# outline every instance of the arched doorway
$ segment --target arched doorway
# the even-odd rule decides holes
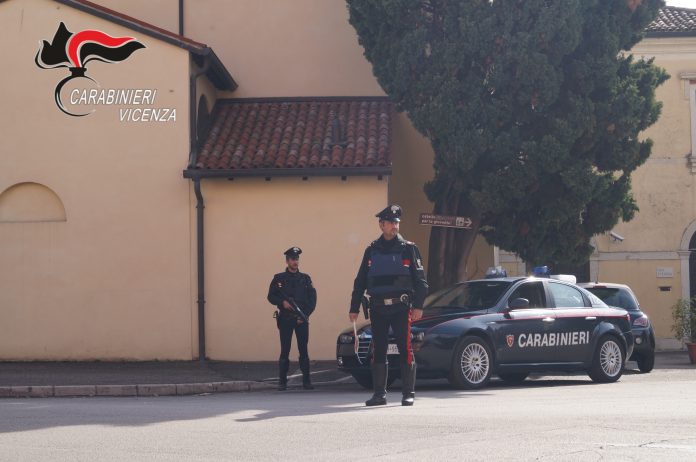
[[[683,234],[678,252],[681,265],[681,281],[682,289],[681,298],[689,299],[696,296],[696,219],[688,225]]]

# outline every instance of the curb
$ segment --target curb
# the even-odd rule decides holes
[[[250,381],[229,381],[223,382],[168,384],[109,385],[34,386],[0,386],[0,398],[38,398],[61,397],[91,397],[95,396],[114,397],[145,397],[193,395],[213,393],[242,392],[262,391],[275,389],[276,386],[266,383]]]

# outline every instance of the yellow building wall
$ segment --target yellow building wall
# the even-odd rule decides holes
[[[657,338],[662,339],[673,337],[671,333],[672,321],[670,307],[679,297],[681,271],[679,266],[668,260],[629,260],[625,261],[608,261],[602,262],[599,276],[599,280],[626,284],[634,291],[644,312],[648,315],[653,325]],[[656,278],[656,267],[674,267],[674,278]],[[669,290],[660,290],[661,287]]]
[[[385,96],[373,74],[371,65],[364,57],[354,29],[348,22],[348,11],[344,0],[186,0],[184,5],[185,35],[212,47],[240,86],[234,93],[219,93],[220,97],[245,98],[327,96]],[[389,201],[401,204],[406,209],[401,231],[405,237],[417,243],[427,260],[427,249],[430,227],[417,224],[420,213],[432,211],[432,205],[424,195],[423,186],[432,176],[433,153],[428,141],[413,128],[405,113],[395,114],[392,141],[393,174],[389,191]],[[137,0],[98,0],[100,4],[149,21],[174,32],[178,32],[178,23],[172,20],[172,15],[178,15],[178,1],[158,0],[156,8]],[[161,9],[161,17],[156,13]]]
[[[0,3],[0,38],[3,60],[7,66],[0,89],[0,99],[7,110],[0,112],[0,193],[20,183],[36,183],[53,192],[65,208],[66,221],[0,222],[0,359],[191,359],[191,285],[189,184],[180,177],[188,155],[188,52],[50,0],[11,0]],[[88,62],[88,74],[104,88],[157,88],[155,106],[177,109],[177,122],[159,123],[120,122],[117,107],[98,107],[95,113],[85,117],[71,117],[59,111],[52,96],[57,83],[69,74],[65,68],[47,70],[38,68],[34,61],[41,39],[51,41],[61,21],[73,32],[96,28],[114,36],[133,35],[147,46],[120,63]]]
[[[615,231],[626,238],[622,245],[632,251],[655,250],[678,250],[683,233],[696,216],[696,176],[691,173],[687,160],[691,152],[691,112],[688,94],[688,81],[679,77],[686,72],[696,73],[696,38],[646,39],[634,48],[634,55],[647,58],[655,57],[655,64],[662,67],[670,74],[671,78],[657,89],[657,99],[663,103],[660,120],[642,135],[654,141],[651,158],[633,174],[633,189],[640,211],[631,222],[620,224]]]
[[[625,283],[632,287],[645,311],[654,323],[658,345],[675,346],[667,340],[673,337],[670,307],[680,298],[689,297],[689,279],[696,276],[682,273],[682,259],[688,257],[677,253],[685,250],[681,242],[686,231],[696,218],[696,176],[691,171],[689,158],[692,154],[691,110],[689,92],[696,90],[684,76],[696,73],[696,37],[647,38],[631,50],[636,57],[655,58],[655,64],[664,68],[672,77],[657,89],[656,96],[663,104],[660,120],[641,135],[654,141],[651,157],[632,176],[633,193],[640,210],[632,221],[618,224],[613,230],[625,239],[619,242],[606,235],[597,236],[596,240],[599,253],[598,269],[600,281]],[[657,268],[670,268],[673,277],[657,278]],[[659,287],[669,287],[670,291],[661,291]]]
[[[375,213],[382,209],[386,201],[388,183],[386,178],[380,181],[375,177],[350,177],[343,181],[338,177],[311,177],[305,181],[300,178],[273,178],[270,182],[260,178],[238,178],[233,181],[219,180],[202,180],[202,192],[205,200],[206,352],[209,358],[223,360],[270,360],[278,357],[280,347],[275,320],[271,317],[275,309],[266,299],[270,282],[274,274],[284,271],[286,266],[284,251],[293,246],[301,247],[300,271],[310,274],[318,293],[317,309],[310,319],[310,359],[334,359],[337,333],[349,325],[348,312],[353,283],[365,249],[380,233]],[[195,234],[195,197],[192,192],[190,199],[192,214],[192,230]],[[292,360],[297,359],[296,343],[293,339]],[[189,257],[195,262],[195,241]],[[196,294],[192,294],[191,303],[195,304]]]

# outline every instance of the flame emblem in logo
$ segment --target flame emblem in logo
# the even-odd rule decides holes
[[[75,33],[70,32],[62,21],[50,44],[43,39],[35,58],[35,63],[39,68],[46,69],[65,67],[69,69],[72,74],[59,82],[54,93],[56,104],[61,111],[69,115],[78,117],[88,115],[92,112],[75,115],[66,109],[61,100],[60,91],[66,83],[75,78],[85,78],[97,84],[95,80],[86,75],[86,64],[93,60],[111,63],[119,62],[125,60],[135,51],[146,46],[132,37],[113,37],[103,32],[96,30],[85,30]]]
[[[514,335],[511,334],[506,336],[507,345],[508,347],[512,347],[514,343]]]

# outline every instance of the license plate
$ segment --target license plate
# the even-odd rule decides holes
[[[400,353],[396,344],[390,344],[388,345],[387,354],[390,355],[396,355]]]

